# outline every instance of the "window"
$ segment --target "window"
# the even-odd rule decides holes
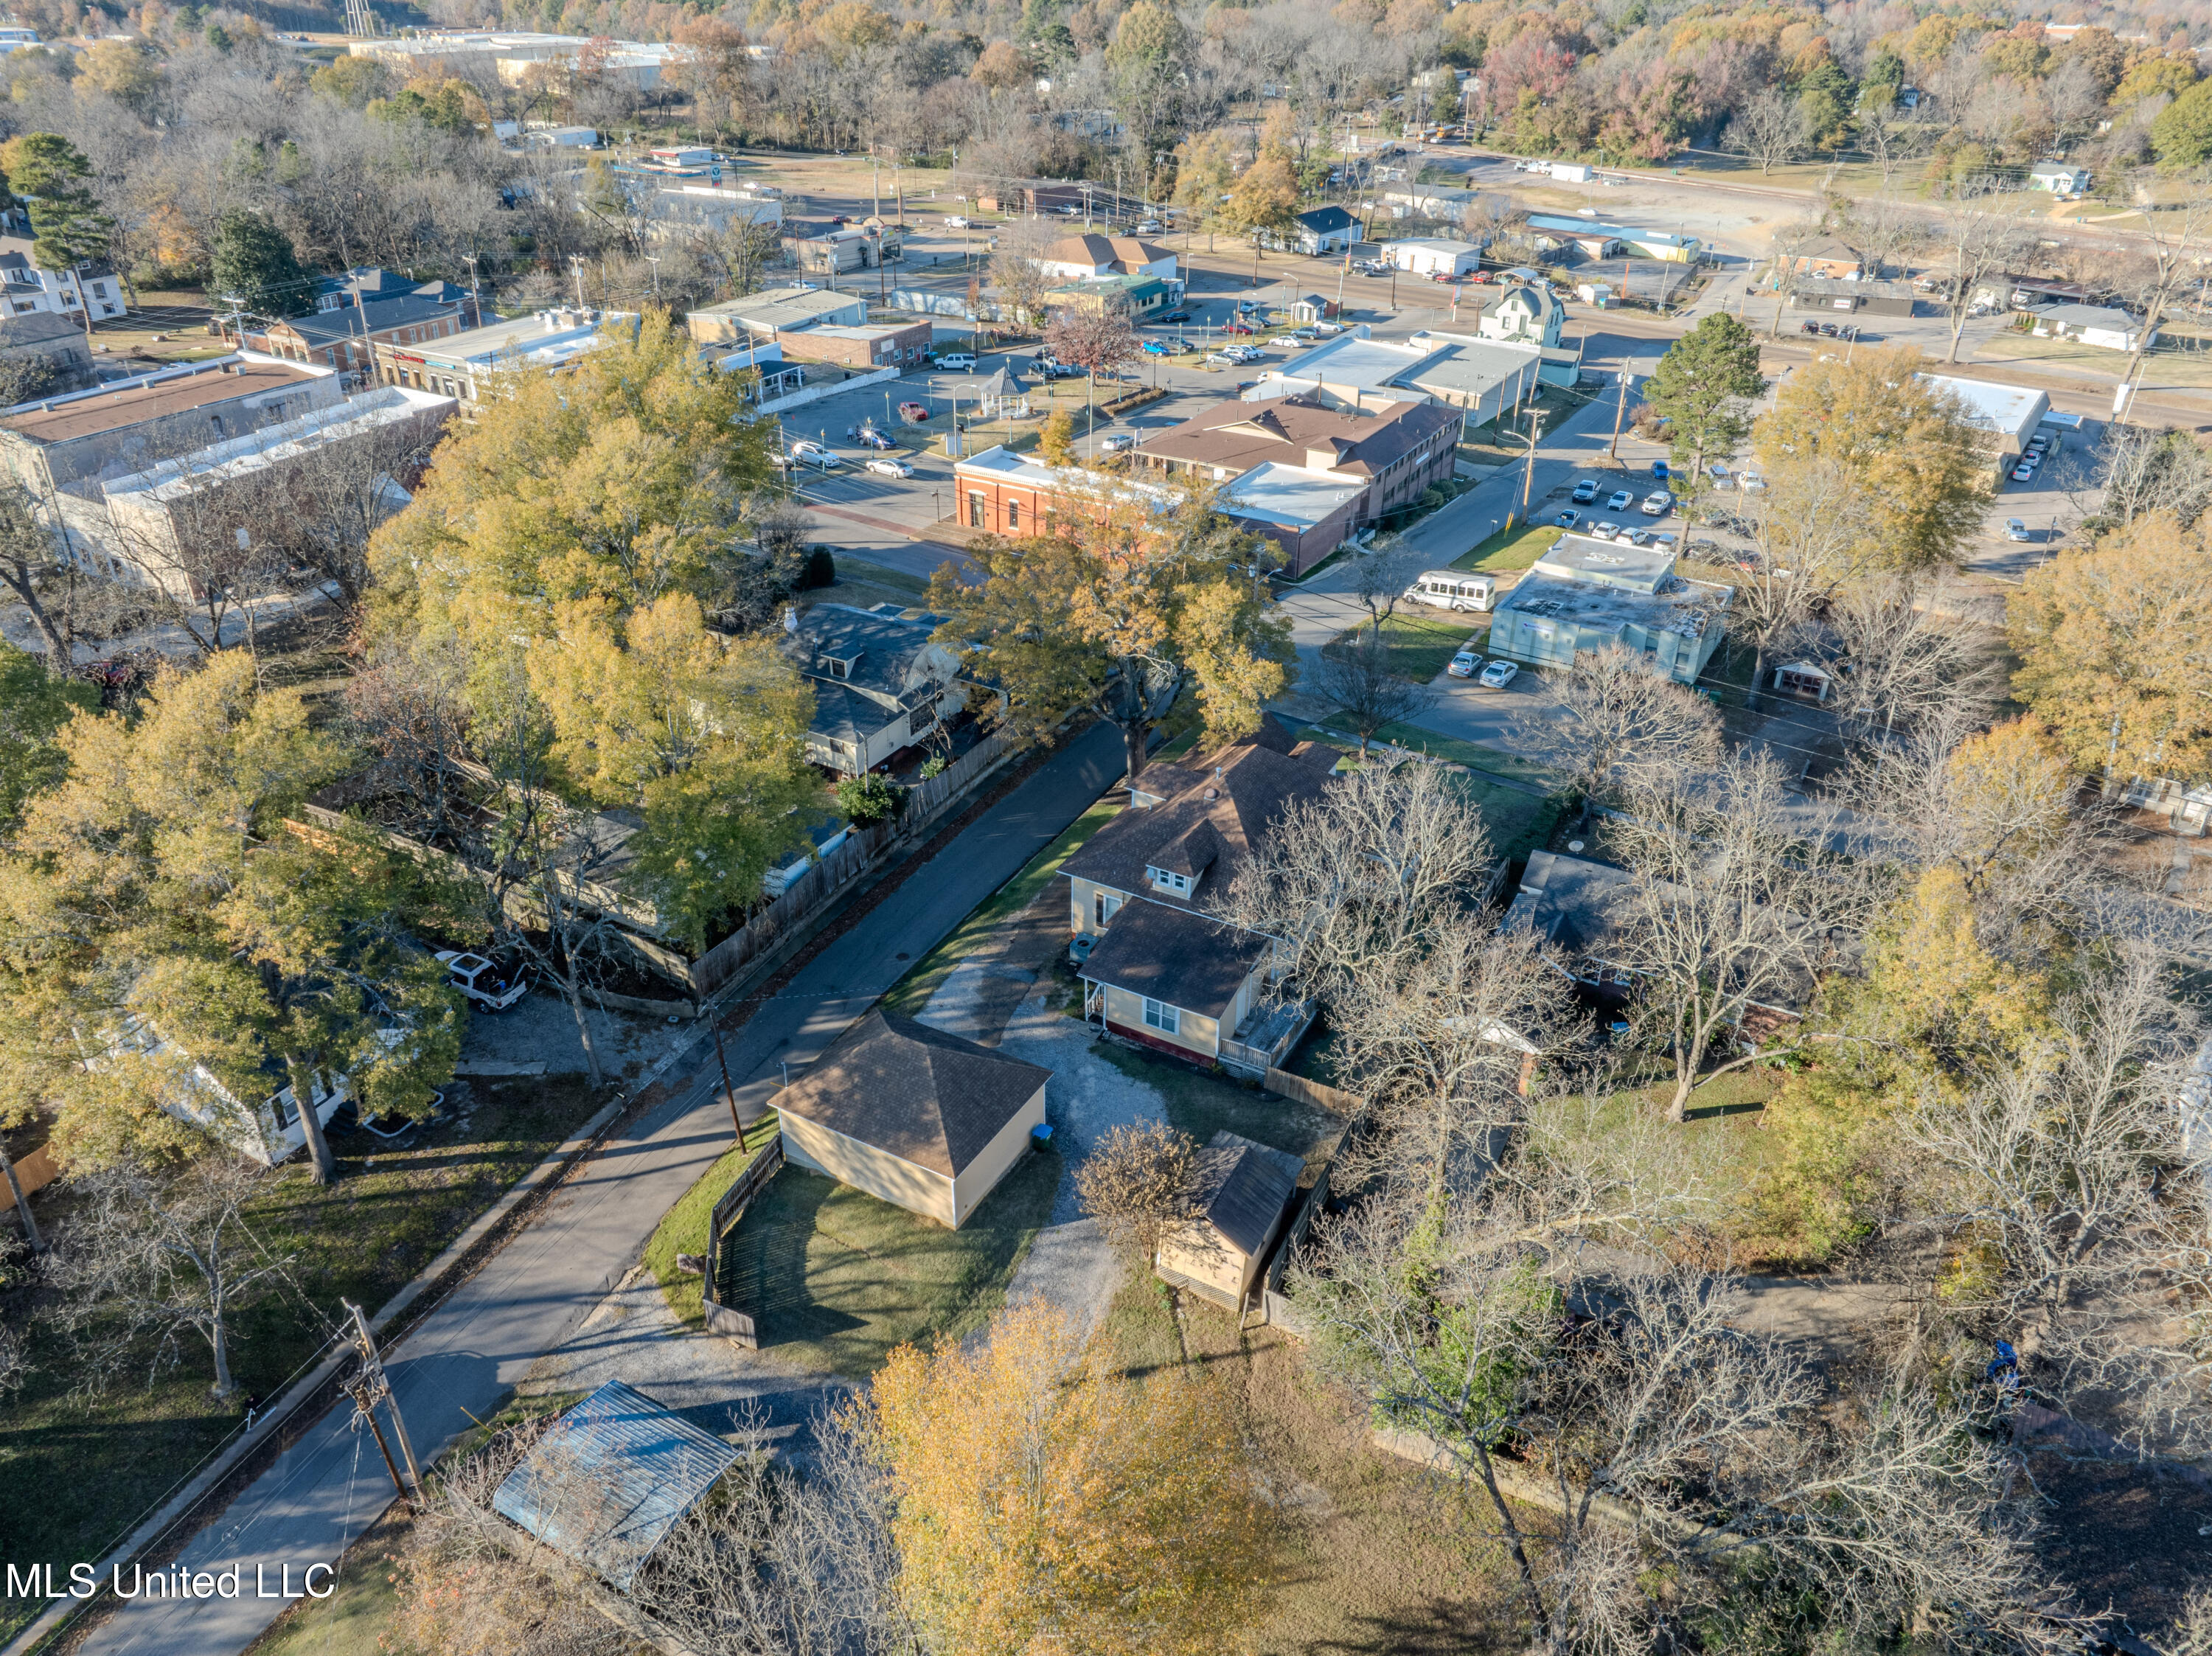
[[[1146,1026],[1170,1034],[1179,1034],[1180,1012],[1178,1008],[1146,998],[1143,1004],[1143,1016]]]
[[[1094,898],[1094,916],[1096,926],[1100,930],[1104,930],[1121,905],[1121,898],[1100,891]]]
[[[984,494],[978,491],[970,491],[968,495],[969,511],[969,526],[979,530],[988,528]]]
[[[1148,876],[1157,889],[1179,895],[1188,895],[1192,887],[1192,877],[1152,866],[1147,870]]]
[[[1020,526],[1020,507],[1018,501],[1009,500],[1006,503],[1006,527],[1010,532],[1018,531]]]

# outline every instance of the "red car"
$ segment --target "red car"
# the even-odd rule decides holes
[[[898,406],[898,414],[904,422],[914,424],[926,423],[930,417],[930,412],[925,405],[914,402],[902,402]]]
[[[1258,329],[1251,324],[1240,320],[1226,322],[1223,325],[1223,332],[1232,335],[1256,335]]]

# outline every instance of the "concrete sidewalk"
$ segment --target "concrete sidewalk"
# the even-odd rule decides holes
[[[727,1146],[730,1131],[710,1040],[673,1071],[676,1095],[580,1168],[529,1225],[386,1356],[418,1453],[427,1459],[474,1422],[489,1418],[541,1356],[562,1345],[632,1265],[662,1216]],[[781,1064],[798,1071],[981,901],[1073,822],[1122,773],[1121,732],[1104,723],[1087,730],[817,955],[726,1044],[744,1115],[757,1119],[777,1090]],[[283,1598],[255,1597],[257,1578],[277,1592],[286,1568],[295,1592],[309,1565],[332,1564],[392,1498],[374,1443],[352,1429],[350,1404],[321,1419],[186,1547],[178,1562],[190,1571],[220,1572],[237,1564],[246,1589],[237,1599],[131,1599],[85,1639],[79,1649],[105,1656],[229,1656],[248,1646],[285,1607]]]

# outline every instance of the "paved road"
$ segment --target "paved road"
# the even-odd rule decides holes
[[[562,1344],[637,1256],[661,1216],[728,1144],[727,1113],[714,1094],[711,1042],[691,1058],[678,1096],[605,1149],[559,1191],[539,1218],[433,1313],[386,1360],[418,1452],[427,1459],[476,1418],[489,1416],[540,1355]],[[780,1062],[804,1065],[970,910],[1066,828],[1121,773],[1121,732],[1103,724],[1086,731],[822,953],[726,1044],[744,1115],[757,1119],[777,1089]],[[252,1597],[258,1564],[274,1589],[284,1565],[296,1585],[308,1564],[334,1561],[390,1496],[375,1450],[338,1410],[315,1426],[188,1547],[180,1562],[195,1572],[241,1565],[246,1595],[233,1600],[132,1600],[82,1647],[101,1656],[228,1656],[246,1647],[283,1609],[282,1601]]]

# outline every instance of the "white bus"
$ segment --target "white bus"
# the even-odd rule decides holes
[[[1496,585],[1495,578],[1447,569],[1424,573],[1403,594],[1403,601],[1437,606],[1456,611],[1487,611],[1492,608]]]

